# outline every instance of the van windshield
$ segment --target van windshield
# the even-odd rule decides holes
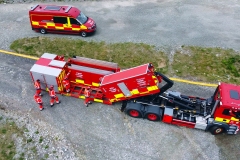
[[[78,15],[77,20],[82,24],[86,23],[87,19],[88,19],[87,16],[85,16],[82,12]]]

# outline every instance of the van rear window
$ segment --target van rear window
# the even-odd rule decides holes
[[[238,91],[234,90],[230,90],[230,97],[233,99],[239,100],[240,98],[239,99],[239,95]]]

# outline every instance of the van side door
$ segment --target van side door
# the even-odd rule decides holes
[[[77,32],[81,31],[80,30],[80,25],[81,25],[76,19],[72,18],[70,18],[70,22],[72,29],[72,31]]]
[[[56,16],[52,18],[54,19],[53,20],[55,24],[55,29],[57,30],[66,31],[70,31],[71,28],[70,28],[68,24],[67,17],[60,17]]]

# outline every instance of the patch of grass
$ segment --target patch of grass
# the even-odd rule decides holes
[[[32,147],[31,149],[35,155],[37,153],[37,149],[36,146]]]
[[[45,158],[47,159],[49,156],[48,154],[45,154],[44,157]]]
[[[39,140],[39,143],[42,143],[43,141],[43,137],[41,136]]]
[[[11,44],[10,48],[16,52],[29,55],[36,56],[40,56],[45,52],[58,54],[59,55],[64,55],[67,57],[80,56],[118,63],[121,68],[124,69],[135,66],[141,65],[147,63],[152,62],[157,70],[164,72],[166,72],[167,68],[168,62],[166,54],[160,51],[155,50],[155,47],[147,44],[139,43],[138,44],[129,42],[125,43],[121,43],[107,44],[104,42],[88,42],[80,40],[73,40],[64,38],[60,38],[52,39],[54,38],[37,37],[32,38],[28,38],[20,39],[15,41]]]
[[[11,125],[15,125],[15,123],[16,122],[12,121],[8,123]]]
[[[35,134],[39,134],[39,131],[36,131]]]
[[[6,134],[7,133],[7,129],[6,128],[2,128],[1,131],[2,134]]]
[[[16,123],[7,122],[3,124],[0,124],[0,143],[0,160],[12,160],[16,153],[16,148],[14,144],[14,142],[11,135],[16,134],[20,136],[23,136],[23,134],[22,130],[18,128],[15,124]]]
[[[24,128],[24,132],[28,132],[30,131],[26,128]]]
[[[43,148],[48,149],[50,147],[47,145]]]
[[[1,116],[0,119],[1,120],[4,118]]]
[[[174,56],[174,59],[172,65],[172,70],[171,75],[176,75],[183,78],[188,79],[193,79],[198,81],[215,82],[213,83],[220,82],[224,82],[235,83],[240,84],[239,74],[240,68],[240,57],[237,52],[231,49],[211,48],[207,48],[192,46],[182,46],[182,49],[177,51]]]
[[[27,139],[27,143],[33,142],[32,141],[31,137],[30,139]]]
[[[65,38],[55,38],[35,37],[33,38],[26,38],[17,40],[12,43],[10,48],[16,52],[39,57],[45,52],[58,54],[59,55],[65,55],[65,57],[80,56],[113,62],[118,63],[120,68],[124,69],[132,67],[151,62],[155,67],[156,70],[168,76],[177,76],[181,78],[200,81],[216,83],[220,81],[231,83],[240,84],[240,64],[240,57],[237,52],[231,49],[212,48],[208,48],[193,46],[183,46],[174,54],[173,61],[169,61],[166,53],[156,50],[154,46],[141,43],[130,43],[132,42],[108,44],[104,42],[90,42],[79,40],[73,40]]]
[[[20,156],[19,160],[24,160],[24,153],[21,153]]]

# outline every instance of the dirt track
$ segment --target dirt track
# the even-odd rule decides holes
[[[72,149],[78,159],[122,159],[144,159],[155,160],[164,159],[207,159],[211,160],[226,159],[239,159],[240,147],[240,136],[228,136],[224,135],[215,137],[202,131],[173,126],[162,123],[153,123],[146,120],[130,118],[118,111],[119,105],[109,106],[95,103],[88,108],[83,107],[82,100],[68,97],[60,97],[63,103],[53,108],[48,107],[43,112],[39,112],[32,98],[34,91],[29,74],[29,70],[35,61],[0,54],[0,99],[0,103],[6,107],[6,111],[26,116],[27,112],[32,120],[41,121],[48,124],[49,130],[55,130],[66,138],[67,142],[71,143]],[[216,3],[205,1],[199,2],[177,1],[146,1],[140,2],[136,1],[124,2],[109,1],[93,2],[72,2],[66,3],[82,8],[85,13],[97,21],[98,29],[97,34],[91,37],[86,38],[86,40],[91,40],[111,42],[142,42],[152,44],[170,51],[179,45],[215,46],[239,49],[239,19],[237,7],[239,6],[238,2],[231,2],[221,1]],[[8,49],[12,41],[19,38],[41,36],[40,34],[32,31],[29,24],[28,15],[28,10],[33,4],[9,4],[5,5],[0,5],[0,43],[1,49]],[[182,84],[176,84],[174,88],[184,93],[206,97],[212,95],[214,88],[199,87]],[[82,38],[77,36],[58,35],[48,34],[43,36],[58,37]],[[63,159],[69,159],[70,152],[65,151],[62,153]],[[45,103],[48,104],[48,97],[44,96]]]

